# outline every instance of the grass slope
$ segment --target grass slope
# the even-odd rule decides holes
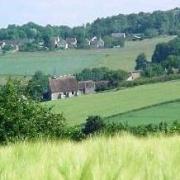
[[[98,67],[105,66],[114,69],[123,69],[128,71],[133,70],[135,61],[135,59],[139,53],[145,52],[149,58],[150,58],[155,48],[156,44],[162,42],[166,42],[174,38],[173,36],[169,37],[168,36],[162,37],[141,41],[133,42],[127,42],[125,48],[119,49],[113,49],[91,50],[71,50],[55,52],[45,52],[23,53],[19,53],[3,55],[0,56],[0,74],[25,75],[32,75],[35,71],[40,70],[48,74],[66,74],[78,72],[85,68]]]
[[[128,124],[133,126],[136,125],[149,124],[151,123],[156,124],[162,122],[172,123],[174,121],[180,121],[180,100],[179,102],[175,102],[167,103],[155,106],[149,108],[126,113],[113,116],[106,119],[107,122],[112,122],[116,123],[121,122],[128,122]]]
[[[49,180],[54,179],[83,180],[101,180],[99,179],[108,180],[118,180],[122,179],[131,180],[153,180],[157,179],[176,180],[180,179],[180,136],[172,137],[157,137],[141,139],[135,138],[131,136],[123,135],[125,136],[118,136],[111,138],[105,138],[103,137],[91,139],[80,143],[66,142],[49,142],[23,143],[2,147],[0,147],[0,154],[1,158],[0,165],[0,180],[31,180],[36,179],[40,180],[49,179]]]
[[[180,98],[180,81],[169,81],[171,82],[153,84],[147,85],[139,86],[118,91],[114,91],[103,93],[95,94],[64,100],[52,101],[44,104],[49,106],[53,106],[53,112],[58,113],[63,112],[69,123],[71,125],[83,123],[87,117],[87,116],[92,115],[99,115],[103,117],[108,117],[117,114],[137,109],[156,104],[173,100]]]

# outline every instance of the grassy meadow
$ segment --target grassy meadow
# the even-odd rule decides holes
[[[163,42],[167,42],[175,37],[172,36],[164,36],[166,37],[161,37],[134,42],[130,41],[126,42],[125,48],[119,49],[111,49],[89,50],[73,50],[49,52],[26,52],[22,53],[22,52],[12,54],[0,55],[0,74],[3,75],[5,74],[10,75],[32,75],[35,71],[40,70],[48,74],[66,74],[78,72],[85,68],[99,67],[104,66],[108,67],[112,69],[123,69],[127,71],[130,71],[134,69],[135,59],[137,55],[143,52],[147,55],[148,59],[150,59],[152,55],[155,48],[156,44]]]
[[[51,107],[55,113],[59,113],[63,112],[69,123],[71,125],[83,123],[89,115],[99,115],[103,117],[107,117],[118,114],[134,110],[153,105],[169,101],[175,100],[180,98],[180,81],[171,81],[169,82],[152,84],[139,86],[122,90],[117,91],[113,91],[96,94],[87,95],[73,98],[64,100],[51,101],[44,104]]]
[[[162,104],[147,108],[130,112],[128,112],[123,114],[115,115],[106,119],[107,122],[120,123],[118,122],[127,123],[127,121],[129,125],[134,126],[138,125],[151,124],[151,123],[155,124],[159,124],[160,122],[164,122],[171,123],[175,121],[180,121],[180,101],[176,102],[173,102]]]
[[[34,143],[21,143],[0,147],[0,180],[32,180],[36,179],[41,180],[50,179],[69,180],[116,180],[159,180],[180,180],[180,140],[179,136],[169,137],[161,137],[137,138],[127,135],[118,136],[110,138],[98,137],[84,141],[80,143],[75,143],[67,141],[52,141],[45,142],[41,141]]]

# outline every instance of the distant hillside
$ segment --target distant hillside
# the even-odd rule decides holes
[[[60,75],[67,74],[71,74],[79,72],[85,68],[102,67],[108,67],[115,70],[118,69],[122,69],[126,71],[132,71],[135,66],[135,60],[138,55],[143,52],[147,55],[148,60],[150,60],[155,49],[155,46],[159,43],[164,43],[172,40],[175,36],[164,36],[166,37],[161,37],[143,40],[144,41],[127,41],[124,48],[105,49],[93,50],[67,50],[63,51],[41,52],[28,52],[8,53],[4,55],[0,55],[0,75],[33,75],[36,71],[40,70],[47,74],[56,74]]]
[[[136,33],[142,33],[148,36],[155,36],[161,34],[175,34],[179,33],[180,25],[180,7],[172,10],[166,11],[156,11],[152,13],[144,13],[142,12],[138,14],[131,14],[127,15],[119,14],[119,15],[95,20],[92,24],[88,23],[84,26],[82,26],[71,28],[67,26],[53,26],[49,25],[45,27],[32,23],[33,22],[23,25],[24,26],[9,25],[8,28],[0,30],[0,40],[5,40],[33,39],[39,41],[42,39],[47,39],[48,36],[59,36],[63,38],[72,37],[76,37],[79,43],[83,43],[84,38],[90,38],[94,36],[102,36],[100,37],[108,36],[115,32],[122,32],[127,34]]]

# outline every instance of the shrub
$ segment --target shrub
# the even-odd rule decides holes
[[[80,141],[86,138],[86,135],[83,133],[82,128],[81,128],[77,126],[73,127],[66,128],[64,135],[65,137],[71,140],[78,141]]]
[[[37,71],[32,77],[32,78],[28,83],[26,90],[27,94],[30,95],[33,100],[41,101],[49,99],[48,98],[48,75],[43,74],[41,71]]]
[[[42,137],[53,137],[51,138],[62,137],[65,124],[65,119],[62,114],[56,115],[51,113],[51,109],[46,108],[42,106],[38,103],[31,100],[24,96],[23,91],[19,82],[15,82],[10,79],[5,86],[0,89],[0,143],[11,142],[18,140],[22,140],[35,138]]]
[[[92,134],[96,132],[98,132],[104,128],[105,126],[104,122],[102,118],[98,116],[91,116],[87,118],[85,126],[83,130],[83,133],[86,135]]]

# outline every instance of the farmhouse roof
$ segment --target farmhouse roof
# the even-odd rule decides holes
[[[78,83],[76,79],[72,76],[63,76],[65,77],[53,78],[55,79],[51,78],[49,80],[49,86],[51,93],[64,92],[71,92],[76,91],[74,92],[78,91]]]

